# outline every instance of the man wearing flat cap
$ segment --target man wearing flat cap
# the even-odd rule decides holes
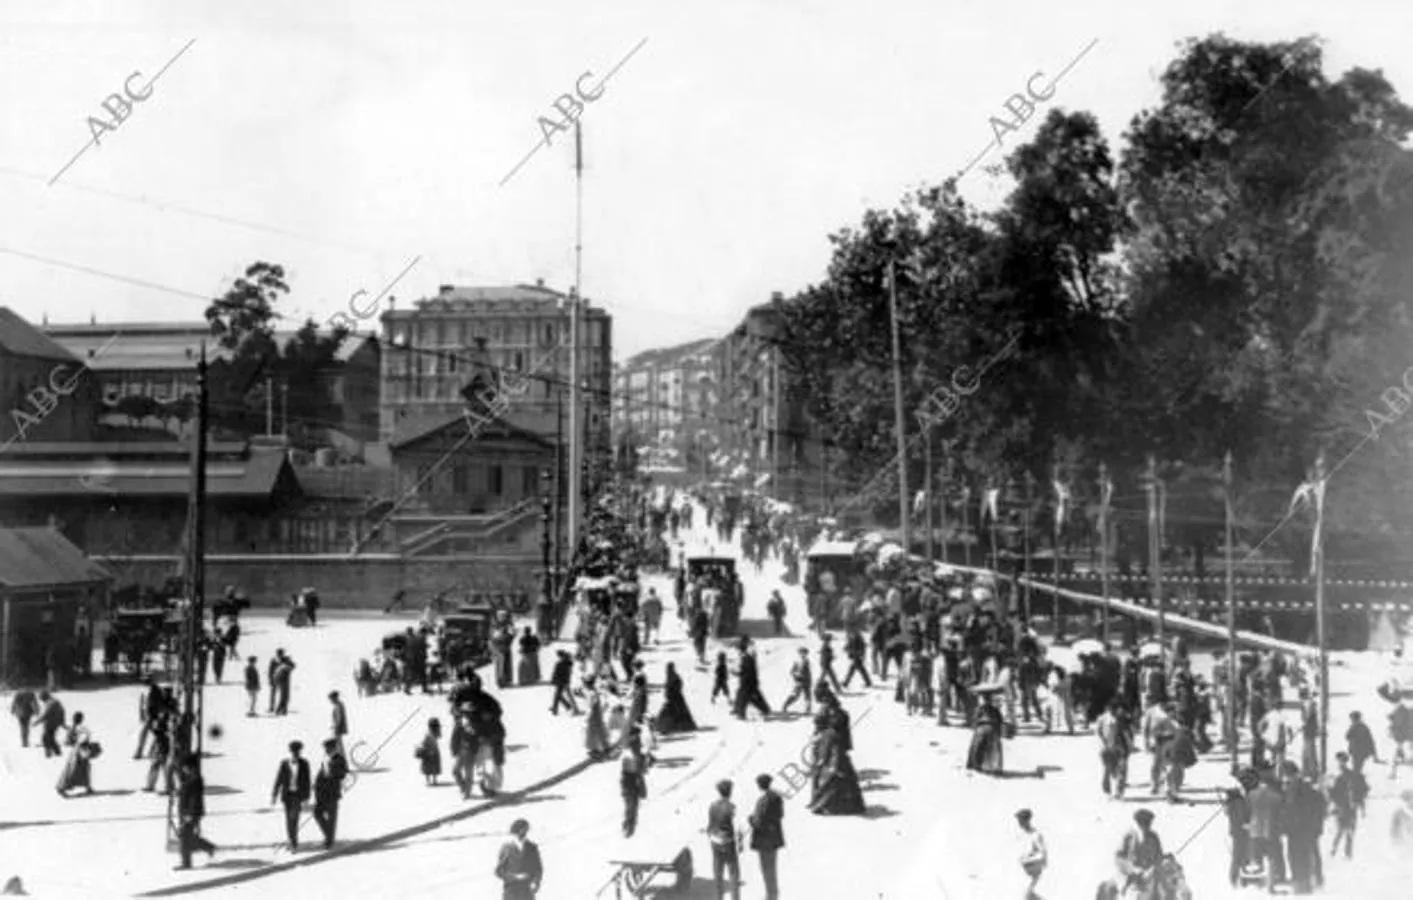
[[[1154,814],[1144,807],[1134,814],[1135,827],[1126,834],[1116,856],[1116,860],[1120,875],[1120,883],[1123,888],[1133,884],[1148,885],[1164,855],[1161,841],[1152,828]]]
[[[529,824],[525,819],[516,819],[509,828],[513,839],[502,845],[494,874],[503,882],[502,900],[533,900],[539,889],[543,876],[542,863],[537,845],[527,839]]]
[[[297,850],[300,812],[303,805],[311,797],[311,780],[309,762],[301,757],[303,746],[301,741],[292,741],[289,745],[289,757],[281,761],[273,788],[271,804],[278,800],[284,806],[287,837],[291,851]]]

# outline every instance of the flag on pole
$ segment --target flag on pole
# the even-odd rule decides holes
[[[918,490],[915,495],[913,503],[913,510],[914,514],[919,513],[923,508],[926,496],[926,490]]]
[[[1101,475],[1101,507],[1107,515],[1112,500],[1113,486],[1112,481],[1106,470]]]
[[[998,518],[998,503],[1000,490],[996,488],[989,488],[985,491],[984,500],[984,508],[994,523]]]
[[[1310,577],[1315,577],[1317,572],[1318,556],[1321,550],[1324,502],[1327,479],[1324,473],[1323,455],[1317,460],[1315,473],[1312,479],[1299,485],[1293,495],[1288,515],[1292,515],[1298,507],[1310,505],[1315,509],[1316,519],[1312,537]]]
[[[575,125],[575,172],[582,174],[583,168],[582,139],[582,135],[580,122],[576,118]]]

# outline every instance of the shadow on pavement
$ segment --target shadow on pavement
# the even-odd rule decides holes
[[[663,768],[667,769],[682,768],[687,766],[693,761],[693,757],[669,757],[655,760],[653,764],[653,768]]]
[[[873,804],[867,806],[863,817],[870,820],[894,817],[900,815],[900,813],[880,804]]]

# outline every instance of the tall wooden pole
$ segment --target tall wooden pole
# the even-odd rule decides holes
[[[1100,508],[1099,513],[1101,597],[1102,601],[1101,624],[1102,640],[1107,651],[1110,634],[1109,551],[1108,508],[1111,496],[1106,465],[1101,463],[1099,468]]]
[[[1320,681],[1320,773],[1328,771],[1327,764],[1329,703],[1329,664],[1324,593],[1323,519],[1326,483],[1325,463],[1323,453],[1317,458],[1315,476],[1315,500],[1317,514],[1313,542],[1317,643],[1319,651]]]
[[[1156,639],[1162,649],[1163,659],[1166,663],[1165,624],[1165,608],[1162,594],[1161,571],[1161,546],[1159,512],[1159,486],[1155,456],[1150,455],[1148,459],[1149,529],[1149,562],[1152,597],[1157,612],[1156,631]]]
[[[581,123],[576,119],[575,129],[576,221],[575,266],[575,282],[570,299],[570,395],[568,425],[570,445],[568,464],[567,530],[568,544],[567,554],[572,566],[578,552],[582,489],[581,484],[582,453],[580,347],[580,290],[582,271],[582,197],[582,144]]]
[[[905,427],[904,400],[901,360],[901,343],[898,313],[895,263],[890,260],[888,273],[892,343],[892,354],[895,408],[895,427],[898,458],[900,528],[900,538],[905,555],[911,555],[910,525],[907,468],[908,463]]]
[[[1228,650],[1228,682],[1226,702],[1228,711],[1226,729],[1233,773],[1239,769],[1236,690],[1238,674],[1236,646],[1236,614],[1234,584],[1234,533],[1232,491],[1233,487],[1232,456],[1229,450],[1225,456],[1223,470],[1224,514],[1225,522],[1225,597],[1227,608]]]
[[[932,488],[935,480],[933,466],[933,429],[924,424],[925,444],[925,470],[923,495],[926,506],[925,525],[927,534],[926,543],[926,555],[929,562],[935,562],[936,558],[934,547],[935,532],[934,527],[934,500]],[[945,544],[943,554],[945,559]]]
[[[1025,495],[1022,519],[1023,557],[1022,571],[1026,580],[1023,590],[1023,613],[1025,621],[1028,625],[1032,612],[1032,606],[1030,582],[1031,570],[1030,534],[1031,530],[1031,507],[1033,500],[1033,476],[1026,471],[1025,480]]]

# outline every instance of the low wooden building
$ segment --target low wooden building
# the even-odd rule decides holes
[[[45,684],[52,669],[58,686],[63,686],[79,662],[83,652],[92,652],[93,618],[106,607],[112,576],[105,567],[88,559],[84,552],[52,528],[0,528],[0,685]]]

